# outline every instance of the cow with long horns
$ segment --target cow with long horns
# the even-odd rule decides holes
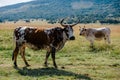
[[[58,27],[46,29],[42,29],[31,27],[19,27],[14,30],[14,37],[16,46],[13,52],[12,59],[13,61],[14,59],[14,66],[17,67],[17,56],[20,51],[21,56],[23,59],[27,67],[28,66],[29,66],[28,62],[26,61],[25,54],[25,50],[26,46],[36,50],[45,49],[47,51],[45,61],[44,63],[46,67],[47,65],[48,67],[47,62],[48,58],[50,54],[51,54],[53,62],[54,67],[57,68],[57,63],[56,65],[55,58],[56,52],[62,49],[67,40],[75,40],[75,38],[73,34],[73,29],[72,27],[76,25],[77,24],[78,24],[79,20],[78,22],[74,24],[63,24],[64,19],[62,19],[60,23],[64,28]]]

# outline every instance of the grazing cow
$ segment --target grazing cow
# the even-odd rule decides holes
[[[57,66],[55,60],[55,56],[56,52],[62,49],[64,45],[67,40],[75,40],[75,38],[73,34],[73,29],[72,27],[76,25],[77,23],[78,25],[78,22],[74,24],[63,24],[64,19],[59,23],[65,28],[58,27],[46,29],[41,29],[30,27],[19,27],[14,30],[14,35],[16,46],[13,52],[12,59],[13,61],[14,59],[14,66],[17,67],[17,56],[20,50],[21,57],[23,58],[23,59],[27,67],[28,66],[29,66],[28,62],[26,61],[25,54],[25,48],[26,46],[36,50],[45,49],[47,51],[45,61],[44,63],[46,67],[47,65],[47,61],[50,54],[51,54],[53,62],[54,67],[57,68]]]
[[[110,35],[111,31],[110,28],[105,27],[101,28],[85,28],[85,25],[84,28],[80,28],[80,34],[81,36],[85,36],[86,39],[90,41],[91,45],[92,48],[93,46],[94,40],[101,40],[103,37],[106,43],[107,41],[110,45]]]

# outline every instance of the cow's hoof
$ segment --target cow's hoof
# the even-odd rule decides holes
[[[90,46],[90,48],[94,48],[94,46]]]
[[[53,66],[57,69],[59,67],[55,66]]]
[[[48,67],[48,65],[46,64],[43,65],[46,67]]]
[[[14,67],[17,67],[17,63],[15,61],[14,63]]]
[[[29,64],[25,66],[27,67],[31,66],[29,65]]]
[[[14,65],[14,67],[13,65],[14,69],[19,69],[18,66]]]

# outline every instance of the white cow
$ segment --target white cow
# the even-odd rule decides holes
[[[84,28],[80,28],[80,34],[81,36],[85,36],[86,39],[90,41],[91,45],[92,48],[93,46],[94,40],[102,40],[104,37],[105,42],[108,42],[109,45],[111,43],[110,39],[110,35],[111,31],[110,28],[106,27],[98,28],[85,28],[85,25]]]

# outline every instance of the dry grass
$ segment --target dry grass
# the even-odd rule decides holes
[[[44,28],[57,27],[61,26],[59,23],[55,24],[48,24],[47,22],[43,21],[34,21],[30,23],[28,23],[21,21],[22,22],[18,22],[16,23],[12,22],[0,23],[0,30],[3,30],[8,29],[6,30],[10,29],[14,29],[19,26],[26,26],[37,27]],[[113,24],[114,25],[106,24],[101,25],[103,24],[96,24],[92,23],[94,24],[78,24],[75,28],[74,26],[75,33],[79,33],[79,26],[83,27],[86,26],[86,28],[91,28],[91,27],[95,28],[104,27],[109,27],[111,30],[112,31],[111,36],[117,37],[120,36],[120,34],[118,34],[120,31],[120,24],[115,25]]]
[[[0,23],[0,30],[3,30],[8,29],[6,30],[10,29],[14,29],[19,26],[29,26],[34,27],[45,28],[56,27],[60,27],[62,26],[58,23],[54,24],[48,24],[47,22],[43,21],[34,21],[30,23],[27,23],[23,21],[21,21],[16,23],[12,22]],[[109,27],[110,28],[112,33],[111,34],[112,37],[116,37],[120,36],[119,31],[120,33],[120,24],[114,25],[115,24],[110,25],[112,24],[102,24],[104,25],[100,24],[96,24],[92,23],[94,24],[90,23],[92,24],[78,24],[75,28],[74,26],[75,33],[79,33],[79,26],[82,27],[86,26],[86,28],[92,28],[90,27],[94,28],[107,27]]]

